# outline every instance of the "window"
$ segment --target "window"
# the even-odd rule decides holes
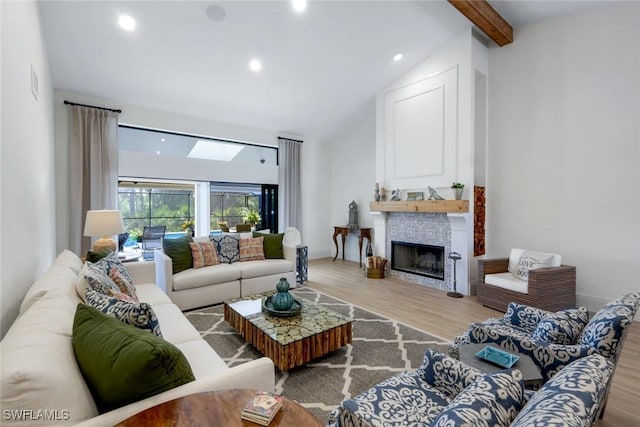
[[[141,235],[144,226],[159,225],[165,225],[167,233],[184,231],[181,225],[186,221],[193,221],[195,217],[194,185],[190,184],[121,181],[119,185],[119,208],[122,214],[125,230],[133,236]]]
[[[219,222],[226,222],[229,227],[244,223],[244,218],[245,212],[250,211],[258,212],[262,216],[260,212],[260,203],[261,185],[220,183],[212,182],[210,185],[210,224],[211,230],[217,230],[221,228]],[[257,228],[261,228],[261,224],[257,224]]]

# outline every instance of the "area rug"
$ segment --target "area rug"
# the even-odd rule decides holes
[[[450,344],[449,341],[376,314],[308,288],[292,290],[296,297],[314,301],[353,318],[353,343],[303,366],[284,372],[276,371],[276,392],[297,402],[312,412],[322,421],[326,423],[328,413],[342,401],[358,394],[381,381],[403,370],[415,370],[420,366],[425,352],[429,347],[445,353]],[[230,367],[261,357],[260,353],[242,339],[223,318],[223,305],[186,312],[186,317]]]

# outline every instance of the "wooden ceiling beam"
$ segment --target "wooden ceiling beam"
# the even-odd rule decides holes
[[[513,42],[513,27],[485,0],[448,0],[448,1],[499,46],[504,46]]]

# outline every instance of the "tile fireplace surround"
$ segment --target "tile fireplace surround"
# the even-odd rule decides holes
[[[390,270],[390,276],[398,278],[422,285],[448,291],[453,290],[453,262],[448,260],[449,252],[454,251],[460,254],[462,258],[457,264],[457,291],[466,295],[469,295],[469,242],[470,236],[469,227],[473,226],[470,220],[469,214],[449,213],[395,212],[371,212],[374,221],[376,254],[387,258],[391,257],[391,241],[397,241],[438,246],[443,246],[445,251],[445,274],[444,281],[437,279],[395,270]]]

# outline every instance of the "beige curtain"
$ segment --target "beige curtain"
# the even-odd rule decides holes
[[[299,230],[302,231],[301,198],[300,173],[300,162],[302,141],[300,141],[279,137],[279,203],[281,207],[279,221],[279,229],[284,230],[288,227],[294,227]]]
[[[118,150],[117,141],[118,113],[95,108],[72,105],[69,109],[69,150],[70,154],[69,163],[70,174],[69,239],[69,249],[78,254],[83,255],[91,248],[91,238],[84,236],[84,224],[87,210],[104,209],[117,209],[118,173]]]

